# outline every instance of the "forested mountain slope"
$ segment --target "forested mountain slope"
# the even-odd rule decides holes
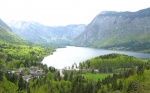
[[[117,49],[129,50],[136,51],[146,52],[150,52],[150,24],[150,8],[145,9],[135,12],[121,12],[109,11],[103,12],[97,15],[89,25],[87,26],[86,27],[84,31],[80,36],[75,39],[75,44],[81,46],[86,46],[102,48]]]
[[[23,43],[27,42],[25,41],[16,35],[12,32],[9,26],[0,19],[0,39],[1,43],[3,41],[4,42],[15,43],[19,44],[17,43]]]
[[[6,29],[10,31],[12,31],[10,27],[4,22],[0,19],[0,25]]]

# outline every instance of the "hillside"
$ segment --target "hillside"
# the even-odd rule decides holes
[[[96,57],[88,60],[79,64],[79,67],[83,69],[83,68],[86,69],[97,69],[99,73],[114,73],[124,71],[122,70],[127,69],[129,68],[138,66],[143,63],[143,61],[137,58],[132,56],[128,56],[123,54],[118,54],[112,53],[114,54],[109,54],[101,56]]]
[[[3,42],[1,41],[6,42],[19,44],[20,43],[24,43],[27,41],[25,41],[16,35],[12,32],[10,27],[0,19],[0,41]]]
[[[91,23],[87,26],[86,27],[84,31],[80,36],[75,39],[75,44],[80,46],[84,46],[102,48],[115,49],[128,50],[146,52],[150,52],[150,29],[150,25],[149,27],[150,21],[150,8],[145,9],[135,12],[124,12],[106,11],[101,13],[96,16]]]
[[[11,23],[9,23],[9,25],[12,29],[12,31],[26,40],[33,41],[31,42],[46,43],[50,43],[58,45],[62,44],[64,45],[69,44],[71,40],[72,40],[81,34],[84,30],[85,25],[81,24],[79,25],[75,25],[59,26],[46,26],[36,22],[19,21],[15,22],[15,21]]]

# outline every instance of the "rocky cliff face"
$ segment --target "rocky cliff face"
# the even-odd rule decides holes
[[[150,44],[150,8],[148,8],[135,12],[117,12],[111,11],[103,12],[97,15],[93,20],[88,26],[86,26],[85,30],[80,36],[75,39],[75,43],[80,46],[87,46],[103,48],[120,48],[132,50],[136,50],[140,49],[142,44],[146,45],[145,47],[146,49],[150,48],[150,46],[147,46],[147,44]],[[143,45],[142,48],[144,48]]]
[[[72,40],[78,36],[83,32],[86,25],[83,24],[77,25],[60,26],[46,26],[39,23],[33,22],[20,21],[16,22],[13,22],[8,25],[13,29],[11,30],[20,36],[25,39],[33,42],[48,43],[54,43],[67,44]]]

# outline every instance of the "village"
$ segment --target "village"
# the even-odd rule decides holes
[[[14,74],[20,76],[18,75],[22,76],[23,80],[27,82],[29,82],[30,79],[35,78],[40,78],[44,76],[46,73],[42,70],[44,69],[42,69],[37,66],[30,66],[32,67],[28,68],[21,67],[17,70],[16,71],[12,70],[4,70],[8,73]],[[75,63],[71,66],[73,67],[67,67],[69,68],[65,67],[62,69],[57,69],[55,70],[59,71],[61,77],[64,77],[63,71],[66,70],[80,71],[81,67],[80,70],[76,63]],[[97,73],[98,73],[98,70],[96,69],[94,69],[94,72]],[[89,69],[82,69],[82,71],[86,70],[86,71]],[[91,72],[93,70],[88,70]]]
[[[12,70],[6,70],[7,73],[10,73],[18,75],[22,75],[23,80],[29,82],[30,79],[35,78],[39,78],[45,75],[45,72],[42,71],[44,70],[36,66],[32,66],[29,68],[20,68],[16,71]]]

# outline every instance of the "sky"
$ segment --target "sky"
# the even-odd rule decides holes
[[[96,15],[103,11],[132,11],[130,12],[138,11],[138,10],[150,7],[150,0],[1,0],[0,7],[0,20],[1,18],[4,22],[8,23],[12,21],[33,21],[38,22],[45,25],[52,26],[64,26],[70,24],[88,24],[93,20]]]

